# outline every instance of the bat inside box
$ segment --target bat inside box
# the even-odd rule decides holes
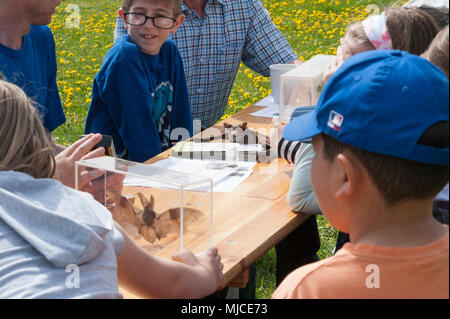
[[[105,172],[103,176],[96,180],[96,199],[101,202],[111,213],[113,218],[127,232],[130,237],[142,247],[153,254],[159,253],[163,250],[167,250],[169,254],[177,251],[188,250],[199,252],[212,245],[212,179],[139,163],[132,162],[110,157],[102,157],[77,162],[77,179],[84,170],[99,169]]]

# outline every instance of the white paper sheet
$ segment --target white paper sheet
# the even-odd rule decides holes
[[[235,162],[216,161],[194,160],[175,158],[170,158],[151,164],[158,167],[167,168],[175,171],[188,172],[200,176],[208,177],[213,179],[213,192],[224,192],[228,193],[233,192],[253,171],[253,167],[257,164],[254,162],[243,162],[239,161]],[[146,179],[131,176],[127,176],[124,181],[124,186],[138,186],[160,188],[173,188],[168,185]],[[203,191],[208,190],[204,187],[192,186],[186,190]]]
[[[225,178],[215,185],[213,187],[213,192],[227,193],[231,193],[246,179],[253,173],[252,169],[249,170],[237,171],[229,176],[225,177]]]
[[[255,103],[256,106],[264,106],[265,108],[256,112],[250,114],[248,114],[252,116],[267,117],[271,118],[275,117],[279,117],[279,112],[280,108],[279,104],[275,103],[272,96],[270,95],[263,99],[258,102]]]
[[[279,104],[275,103],[272,96],[270,95],[255,103],[256,106],[273,107],[279,107]]]

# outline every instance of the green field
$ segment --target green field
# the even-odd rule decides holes
[[[68,145],[74,142],[84,132],[84,124],[91,98],[91,90],[93,79],[101,66],[103,58],[112,45],[114,28],[118,9],[121,5],[121,1],[113,0],[73,0],[61,3],[50,26],[55,36],[58,67],[58,85],[66,116],[68,121],[54,132],[54,137],[59,144]],[[302,60],[307,60],[318,54],[335,54],[340,39],[343,35],[346,27],[350,22],[364,19],[367,15],[389,3],[391,1],[373,0],[296,0],[276,1],[262,0],[272,19],[282,32],[294,50]],[[270,81],[241,64],[229,101],[229,105],[223,118],[227,117],[270,94]],[[275,253],[273,249],[257,262],[256,298],[269,298],[275,286]],[[323,216],[317,216],[321,240],[320,258],[329,257],[333,252],[338,231],[331,227]]]

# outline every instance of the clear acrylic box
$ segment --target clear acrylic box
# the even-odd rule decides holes
[[[328,63],[332,61],[335,57],[330,55],[316,55],[316,56],[302,64],[296,68],[281,75],[280,80],[280,120],[283,124],[289,122],[292,112],[299,107],[307,107],[316,105],[320,95],[324,86],[323,79],[323,74]]]
[[[213,245],[212,233],[213,201],[213,179],[159,167],[124,160],[107,156],[79,161],[75,164],[76,189],[90,187],[90,193],[110,211],[113,217],[139,246],[144,247],[151,254],[170,255],[174,252],[188,250],[197,253],[206,249]],[[102,170],[103,174],[94,180],[87,186],[80,185],[82,179],[81,175],[92,169]],[[165,249],[168,253],[164,254]]]

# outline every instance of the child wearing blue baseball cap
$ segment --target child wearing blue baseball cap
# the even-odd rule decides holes
[[[437,222],[432,215],[433,200],[438,192],[448,183],[449,164],[449,80],[441,70],[424,59],[402,51],[372,51],[355,55],[347,60],[326,85],[315,110],[290,122],[283,132],[287,140],[303,140],[312,137],[315,154],[311,168],[311,180],[318,203],[323,213],[333,226],[350,235],[351,241],[332,257],[300,268],[289,275],[273,294],[273,298],[449,298],[449,242],[448,227]]]
[[[405,51],[418,55],[426,51],[439,29],[432,16],[423,11],[412,9],[394,7],[387,9],[379,15],[371,15],[367,19],[349,24],[345,36],[339,47],[337,57],[327,67],[324,74],[325,83],[347,59],[356,54],[372,50],[387,50],[392,49]],[[311,144],[305,143],[288,141],[281,139],[278,146],[278,155],[295,164],[290,186],[287,196],[287,202],[293,211],[311,214],[320,214],[310,180],[310,164],[314,154]],[[277,282],[292,270],[317,258],[316,253],[319,249],[320,243],[315,217],[314,215],[287,237],[280,245],[276,246],[277,256],[281,245],[295,246],[300,241],[309,243],[304,245],[301,252],[289,252],[290,256],[286,267],[277,267]],[[336,245],[336,251],[349,240],[347,234],[339,232]],[[281,130],[282,125],[275,119],[272,123]]]

